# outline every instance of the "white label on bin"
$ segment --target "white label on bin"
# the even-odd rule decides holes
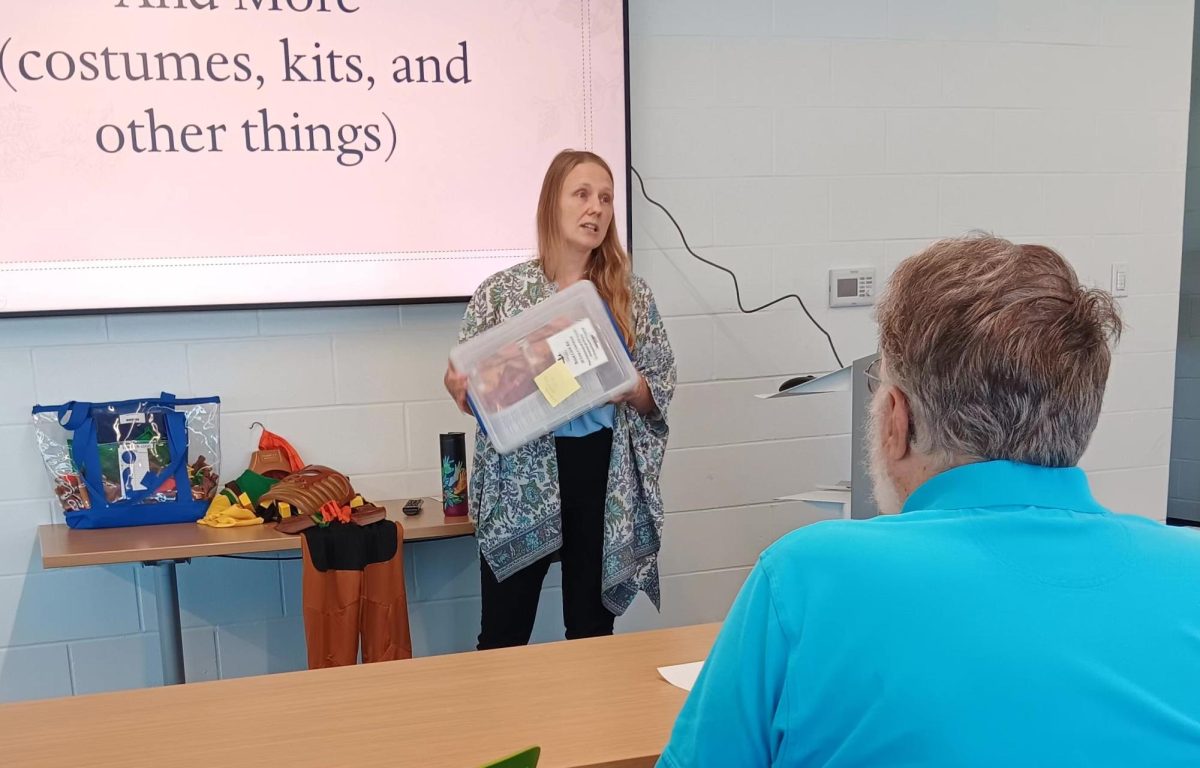
[[[607,362],[608,359],[593,324],[590,319],[584,318],[564,330],[549,337],[547,341],[553,354],[569,368],[572,376],[577,377]]]

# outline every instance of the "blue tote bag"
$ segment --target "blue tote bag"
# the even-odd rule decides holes
[[[218,487],[220,462],[219,397],[179,399],[167,392],[158,397],[100,403],[73,401],[61,405],[33,407],[33,417],[37,442],[68,525],[73,528],[100,528],[196,521],[203,516]]]

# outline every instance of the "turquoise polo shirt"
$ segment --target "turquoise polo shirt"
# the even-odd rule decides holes
[[[737,597],[694,689],[683,708],[659,765],[680,768],[699,766],[941,767],[1200,766],[1200,533],[1108,511],[1093,500],[1084,472],[989,461],[938,474],[913,493],[901,514],[863,521],[833,520],[795,530],[764,552]]]

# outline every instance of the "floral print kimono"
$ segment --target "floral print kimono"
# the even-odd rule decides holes
[[[660,546],[664,512],[659,477],[668,437],[667,413],[676,383],[676,367],[667,335],[649,288],[638,276],[631,276],[631,306],[635,330],[631,359],[648,384],[657,411],[644,417],[628,404],[619,404],[615,410],[604,522],[602,601],[616,615],[622,615],[642,590],[660,608],[660,590],[657,556]],[[469,506],[481,552],[499,581],[562,548],[563,534],[554,434],[543,436],[506,455],[499,455],[481,430],[476,434],[473,472],[470,478]],[[519,313],[555,293],[558,287],[548,279],[535,259],[506,269],[485,280],[468,304],[460,331],[460,343]]]

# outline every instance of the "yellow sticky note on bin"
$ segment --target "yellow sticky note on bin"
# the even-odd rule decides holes
[[[556,407],[567,398],[580,389],[580,385],[566,364],[560,360],[533,379],[551,407]]]

